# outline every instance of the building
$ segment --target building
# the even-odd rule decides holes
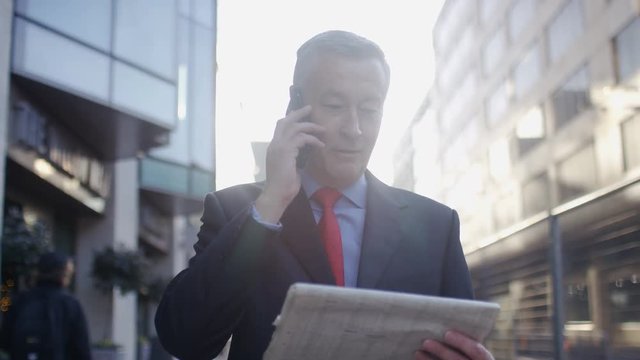
[[[93,254],[106,246],[141,250],[153,265],[150,272],[161,284],[186,266],[199,224],[204,193],[213,190],[215,174],[214,117],[215,112],[216,0],[109,0],[52,2],[48,1],[0,0],[0,121],[3,171],[0,195],[5,209],[18,208],[27,224],[38,222],[46,225],[55,248],[74,255],[77,273],[73,291],[83,304],[88,317],[92,342],[108,338],[123,346],[126,360],[136,358],[137,339],[141,336],[153,337],[154,300],[133,294],[104,296],[94,288],[91,276]]]
[[[429,96],[431,107],[420,111],[411,127],[415,190],[431,195],[459,210],[462,226],[461,235],[478,298],[499,302],[503,309],[488,344],[498,359],[640,359],[640,45],[640,3],[636,0],[447,0],[433,31],[437,67],[435,84]],[[424,149],[432,130],[440,134],[434,163],[423,163],[430,158]],[[425,185],[434,174],[440,179]]]

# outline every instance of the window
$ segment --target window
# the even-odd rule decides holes
[[[210,29],[213,27],[215,19],[215,2],[211,0],[193,0],[193,8],[192,16],[199,24],[204,26]]]
[[[100,99],[106,103],[109,98],[109,59],[106,55],[20,18],[16,18],[14,25],[14,40],[13,63],[14,69],[44,79],[50,83],[60,85],[81,94]]]
[[[514,193],[509,193],[496,201],[494,208],[494,218],[496,229],[503,229],[509,226],[514,224],[518,219],[516,210],[518,207],[517,198]]]
[[[524,30],[528,27],[536,12],[537,0],[517,0],[514,4],[509,14],[509,30],[510,36],[513,42],[517,41]]]
[[[584,279],[581,281],[577,281],[569,283],[565,285],[566,321],[570,323],[578,323],[591,322],[591,317],[589,309],[589,296],[588,287]]]
[[[549,209],[550,205],[549,198],[550,194],[549,189],[549,185],[546,173],[540,175],[535,177],[524,184],[522,189],[523,203],[523,213],[525,217],[531,216],[545,210]]]
[[[590,106],[589,83],[589,77],[585,66],[583,66],[558,89],[554,93],[552,97],[552,103],[555,121],[555,127],[558,129],[570,122],[575,117]]]
[[[535,106],[525,113],[518,121],[516,127],[516,148],[518,156],[522,156],[531,150],[545,138],[545,132],[544,115],[541,106]]]
[[[635,117],[623,122],[621,126],[622,130],[623,145],[625,169],[628,170],[640,166],[640,115],[636,115]]]
[[[491,74],[495,69],[499,62],[503,57],[506,51],[506,36],[504,26],[495,33],[487,43],[483,51],[483,70],[485,75]]]
[[[174,127],[176,124],[176,91],[175,86],[119,61],[114,61],[113,68],[112,100],[114,104],[121,107],[147,116],[154,121],[166,127]]]
[[[571,0],[566,5],[552,22],[547,32],[547,41],[549,45],[549,54],[551,63],[556,62],[572,45],[579,37],[582,33],[583,29],[583,16],[580,0]]]
[[[463,0],[452,0],[447,2],[447,3],[441,14],[434,31],[434,45],[438,52],[444,52],[455,42],[451,40],[456,34],[456,30],[462,19],[461,13],[466,9],[467,1]]]
[[[558,164],[558,181],[560,202],[563,203],[594,190],[597,186],[597,170],[595,160],[595,151],[592,143],[572,155]]]
[[[482,23],[486,24],[496,20],[497,11],[501,2],[500,0],[480,0],[481,9]]]
[[[189,92],[189,86],[193,85],[189,80],[189,74],[191,69],[189,69],[189,48],[190,30],[193,24],[183,17],[179,17],[178,21],[177,36],[177,47],[178,77],[176,89],[177,98],[176,105],[176,114],[178,120],[173,130],[169,135],[170,139],[169,143],[162,147],[151,149],[150,153],[155,157],[185,165],[190,163],[189,142],[189,134],[191,110],[189,107],[189,97],[193,95]],[[181,1],[181,4],[189,2]],[[204,78],[199,81],[206,81]]]
[[[190,58],[190,66],[192,85],[188,90],[192,94],[189,105],[191,112],[190,119],[192,125],[190,135],[191,154],[193,163],[203,169],[213,171],[215,160],[211,139],[214,135],[214,107],[213,100],[215,96],[214,82],[215,78],[215,36],[212,30],[199,25],[195,25],[192,52]]]
[[[617,63],[618,77],[620,81],[623,81],[632,78],[637,73],[640,66],[640,45],[640,18],[636,17],[634,21],[619,33],[614,40],[615,48],[617,52]]]
[[[515,96],[518,98],[523,98],[540,77],[542,67],[541,56],[541,49],[539,43],[536,42],[515,68],[514,73],[514,84]]]
[[[474,117],[459,134],[444,153],[444,163],[447,170],[456,171],[468,170],[470,160],[473,159],[473,155],[474,147],[478,140],[479,136],[478,118]],[[421,139],[424,139],[424,135],[422,135]]]
[[[636,310],[640,307],[640,273],[636,273],[632,271],[628,271],[627,273],[609,281],[608,286],[608,294],[610,310],[612,315],[612,321],[614,324],[633,323],[640,323],[640,311]]]
[[[508,108],[510,100],[511,94],[511,87],[509,81],[507,80],[500,85],[494,92],[487,101],[486,106],[486,114],[488,123],[490,127],[495,126],[501,119],[506,112]]]
[[[114,52],[117,57],[127,60],[167,79],[175,80],[176,72],[176,59],[175,54],[177,21],[176,6],[173,2],[145,0],[143,1],[118,1],[116,5],[114,37],[115,35]]]
[[[81,0],[49,1],[33,1],[17,0],[15,4],[17,12],[48,26],[73,38],[92,45],[106,52],[110,51],[111,31],[111,0],[93,0],[89,1]],[[56,49],[54,46],[47,49]]]
[[[460,86],[444,108],[440,117],[440,123],[445,132],[449,131],[457,118],[461,115],[462,111],[469,108],[469,103],[475,93],[477,82],[475,73],[471,72],[467,76],[461,86]]]
[[[481,194],[484,186],[483,179],[482,166],[477,163],[467,165],[466,170],[457,180],[455,184],[447,194],[447,203],[461,212],[461,214],[475,214],[485,209],[479,209],[481,206]]]
[[[469,164],[469,156],[468,156],[466,144],[464,143],[464,139],[458,138],[449,146],[447,148],[443,155],[443,165],[446,171],[450,171],[455,172],[460,171],[466,168]]]
[[[467,63],[469,59],[469,51],[471,50],[473,42],[473,27],[468,27],[456,42],[455,49],[449,54],[447,62],[443,60],[438,83],[440,87],[440,91],[447,94],[457,83],[462,77],[469,67]]]
[[[510,174],[511,168],[511,161],[509,141],[505,139],[500,139],[491,145],[489,149],[489,171],[494,180],[499,181],[503,180]]]

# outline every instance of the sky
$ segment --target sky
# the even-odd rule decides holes
[[[417,1],[413,0],[325,0],[321,1],[293,0],[218,0],[216,130],[216,189],[254,181],[255,166],[251,146],[251,141],[270,141],[276,121],[283,117],[288,101],[288,89],[292,81],[296,50],[307,39],[320,32],[333,29],[348,30],[368,38],[379,44],[385,53],[391,69],[391,82],[378,141],[369,164],[370,170],[385,183],[393,184],[393,155],[403,134],[433,82],[434,67],[432,43],[432,28],[444,0]]]

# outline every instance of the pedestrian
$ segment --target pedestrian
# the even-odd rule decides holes
[[[37,283],[34,288],[18,295],[6,315],[4,320],[0,337],[0,346],[9,353],[11,360],[91,360],[88,329],[84,313],[81,304],[67,290],[74,273],[74,264],[70,257],[58,252],[47,252],[40,257],[37,268]]]

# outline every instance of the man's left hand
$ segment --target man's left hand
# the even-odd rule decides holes
[[[429,360],[433,359],[448,360],[493,360],[494,358],[490,352],[480,343],[475,340],[468,337],[461,333],[453,331],[448,331],[445,335],[444,342],[429,339],[423,342],[421,350],[415,353],[415,360]]]

